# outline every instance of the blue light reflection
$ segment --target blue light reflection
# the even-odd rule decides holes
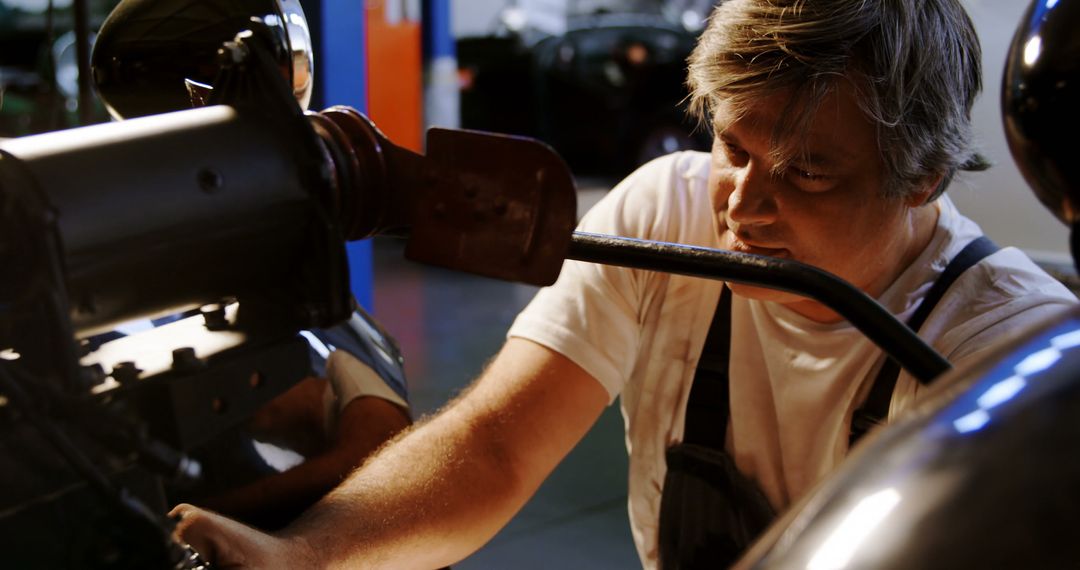
[[[1030,388],[1036,376],[1056,365],[1066,353],[1080,346],[1080,319],[1068,319],[1003,356],[1000,362],[943,412],[942,418],[956,433],[967,434],[979,431],[991,423],[997,412],[991,413]]]
[[[990,420],[990,416],[986,410],[978,409],[952,421],[957,432],[962,433],[968,433],[979,430],[987,424]]]
[[[1080,346],[1080,330],[1073,331],[1061,334],[1051,339],[1051,345],[1060,351],[1063,351],[1073,347]]]
[[[1002,404],[1015,396],[1028,384],[1022,376],[1013,376],[995,384],[985,391],[977,400],[977,404],[982,409],[987,410]]]
[[[1029,30],[1034,32],[1039,30],[1042,26],[1041,24],[1046,18],[1048,12],[1058,4],[1058,0],[1046,0],[1042,3],[1036,3],[1031,6],[1031,15],[1028,24]]]

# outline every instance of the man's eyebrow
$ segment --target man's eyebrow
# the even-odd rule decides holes
[[[809,166],[837,168],[850,166],[859,156],[857,149],[849,148],[842,142],[834,142],[832,137],[828,134],[816,133],[811,131],[805,133],[802,146],[792,154],[792,162]]]
[[[796,153],[793,157],[792,163],[804,166],[821,167],[831,168],[845,165],[848,161],[843,154],[802,153]]]
[[[740,142],[738,136],[733,131],[729,130],[733,125],[733,123],[729,121],[722,122],[713,120],[712,124],[713,132],[713,136],[726,142],[734,143],[738,144]]]
[[[819,144],[815,145],[813,133],[807,133],[806,146],[801,150],[796,150],[790,154],[786,163],[811,168],[826,169],[845,168],[850,165],[853,159],[847,149],[837,148],[833,145]],[[737,134],[731,128],[737,121],[721,120],[714,117],[711,122],[714,136],[721,141],[739,146],[741,142]],[[813,146],[827,147],[823,150],[805,148]],[[781,141],[781,145],[788,141]]]
[[[831,168],[844,167],[848,166],[853,160],[852,155],[843,149],[838,148],[832,151],[818,152],[819,151],[795,152],[792,157],[792,162],[796,164],[806,166]]]
[[[738,143],[739,141],[737,136],[729,131],[724,130],[714,132],[714,136],[726,142],[733,143]]]
[[[842,151],[834,152],[800,152],[796,151],[790,155],[789,163],[807,167],[822,168],[833,168],[842,167],[847,165],[851,162],[848,154]],[[717,130],[714,136],[725,143],[740,145],[740,141],[738,136],[734,132],[726,130]]]

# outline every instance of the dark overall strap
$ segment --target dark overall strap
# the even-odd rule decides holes
[[[958,277],[968,269],[1000,249],[995,243],[984,235],[971,242],[951,260],[907,323],[908,327],[917,333],[929,315]],[[899,364],[890,356],[884,363],[875,379],[866,401],[853,415],[849,443],[853,444],[864,435],[869,429],[885,420],[900,370]]]
[[[728,374],[730,346],[731,305],[732,299],[730,290],[725,284],[712,321],[692,384],[687,407],[683,442],[723,450],[729,414],[729,387]]]
[[[776,516],[767,499],[754,482],[739,472],[733,458],[723,449],[729,415],[728,364],[730,350],[731,292],[725,287],[721,294],[689,393],[683,441],[668,448],[665,454],[667,467],[662,491],[657,538],[659,566],[665,570],[710,570],[729,567]]]

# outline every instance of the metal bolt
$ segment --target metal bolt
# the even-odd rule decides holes
[[[197,357],[193,347],[182,347],[172,350],[172,365],[175,370],[184,371],[194,371],[202,368],[205,364]]]
[[[205,326],[209,331],[217,331],[224,330],[229,328],[229,323],[226,317],[225,309],[224,305],[215,303],[206,305],[200,307],[200,312],[204,318]]]
[[[297,313],[300,319],[309,326],[319,326],[323,322],[327,311],[322,305],[314,303],[305,303],[297,307]]]
[[[203,168],[197,174],[197,179],[200,189],[207,194],[212,194],[216,193],[222,189],[224,185],[224,180],[222,175],[216,170],[208,168]]]
[[[100,384],[105,380],[106,375],[103,368],[100,364],[95,363],[91,365],[81,367],[80,372],[82,385],[87,388],[91,388]]]
[[[124,361],[114,364],[111,374],[114,380],[123,385],[131,384],[138,379],[142,371],[131,361]]]

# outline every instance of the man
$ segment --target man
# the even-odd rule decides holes
[[[644,567],[718,567],[731,562],[773,513],[795,501],[842,460],[874,385],[885,385],[885,416],[892,416],[916,402],[921,386],[906,373],[891,374],[880,351],[831,310],[811,300],[767,289],[569,261],[555,286],[543,290],[512,326],[506,345],[473,387],[438,415],[390,445],[296,523],[277,536],[262,535],[209,513],[181,507],[181,535],[213,560],[255,567],[346,565],[350,567],[425,568],[458,561],[480,546],[508,521],[615,397],[621,395],[630,457],[630,519]],[[716,132],[712,154],[682,153],[652,161],[617,187],[581,223],[589,231],[709,246],[799,260],[835,273],[879,300],[956,364],[977,357],[992,341],[1075,302],[1075,298],[1014,249],[986,247],[976,226],[939,195],[957,170],[984,166],[971,148],[969,112],[980,85],[979,46],[970,22],[958,1],[731,0],[718,6],[690,61],[691,103]]]

